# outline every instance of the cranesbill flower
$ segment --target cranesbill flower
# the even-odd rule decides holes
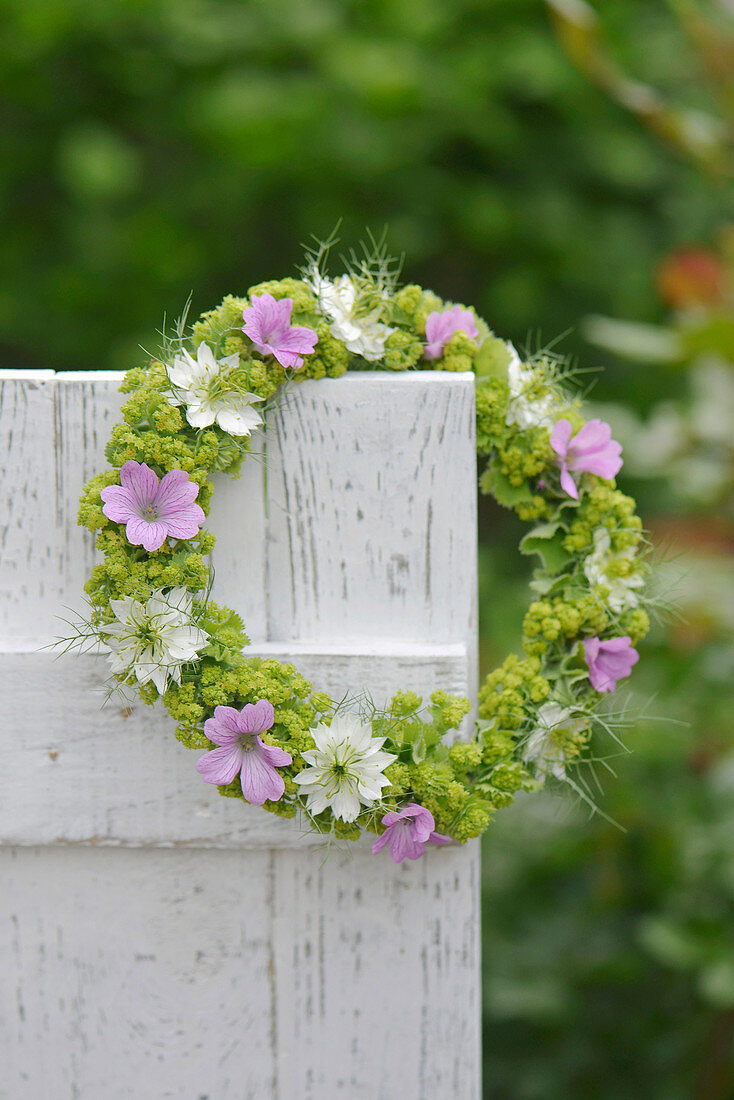
[[[171,404],[186,406],[186,419],[194,428],[205,428],[216,422],[222,430],[233,436],[247,436],[264,421],[253,405],[261,402],[263,398],[238,386],[232,379],[239,368],[239,356],[238,352],[217,361],[209,345],[203,342],[198,346],[195,360],[185,348],[167,369],[172,391],[166,395]]]
[[[112,670],[117,676],[126,677],[134,674],[140,684],[153,683],[161,695],[165,691],[169,678],[180,684],[182,666],[195,658],[200,650],[208,644],[208,635],[192,622],[192,595],[184,588],[175,588],[165,593],[157,590],[144,602],[129,596],[109,601],[116,620],[99,628],[106,636],[105,640],[112,652],[107,656]]]
[[[639,661],[639,653],[632,646],[630,637],[625,636],[603,641],[596,637],[584,639],[583,645],[585,657],[589,670],[589,679],[594,689],[599,692],[614,692],[619,680],[628,676],[632,668]]]
[[[125,523],[127,540],[134,545],[142,545],[147,552],[157,551],[169,536],[179,539],[190,539],[197,534],[205,517],[203,510],[195,501],[199,487],[184,470],[169,471],[161,480],[145,463],[128,460],[120,470],[121,485],[104,487],[100,494],[104,502],[103,513],[114,522]]]
[[[613,612],[617,613],[639,606],[639,597],[635,589],[641,588],[644,583],[642,575],[631,568],[636,552],[634,547],[626,547],[618,552],[611,551],[611,538],[609,530],[605,527],[598,527],[594,533],[594,550],[584,559],[584,573],[592,586],[603,586],[607,588],[606,604]]]
[[[445,345],[456,331],[463,331],[472,339],[478,339],[479,335],[474,316],[472,312],[457,305],[443,312],[435,311],[429,314],[426,321],[425,329],[427,341],[424,352],[425,359],[434,359],[441,357]]]
[[[578,488],[569,471],[588,472],[607,479],[615,477],[622,466],[621,445],[611,438],[611,428],[606,422],[596,419],[589,421],[571,439],[573,430],[571,423],[566,419],[562,419],[557,422],[550,439],[551,446],[558,456],[561,470],[561,486],[574,500],[579,498]]]
[[[369,806],[380,798],[382,788],[390,784],[383,773],[384,769],[396,759],[395,755],[381,751],[385,738],[373,737],[371,726],[363,724],[348,716],[336,715],[329,726],[321,723],[311,732],[317,748],[303,752],[303,757],[310,766],[295,776],[295,782],[300,785],[302,794],[307,795],[307,810],[317,815],[330,806],[335,817],[350,822],[356,820],[362,805]]]
[[[290,297],[277,300],[270,294],[252,295],[252,306],[243,310],[244,325],[243,330],[261,354],[272,354],[283,367],[299,368],[304,364],[303,355],[312,353],[318,338],[316,332],[306,326],[291,326],[290,320],[294,301]]]
[[[372,845],[372,853],[376,854],[389,844],[389,854],[394,863],[399,864],[405,859],[415,860],[424,854],[426,843],[441,844],[449,843],[451,838],[435,832],[435,822],[432,814],[426,808],[414,803],[408,803],[397,811],[390,811],[382,817],[382,823],[388,827]]]
[[[241,711],[228,706],[216,706],[213,717],[204,722],[205,735],[218,746],[200,757],[195,767],[207,783],[229,785],[239,773],[243,796],[248,803],[261,806],[266,800],[278,801],[285,791],[284,779],[276,769],[292,763],[291,755],[278,747],[264,744],[258,735],[272,727],[274,720],[274,708],[269,701],[262,699],[255,703],[244,706]]]

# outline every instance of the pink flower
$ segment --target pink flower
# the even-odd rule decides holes
[[[572,424],[566,419],[561,419],[556,424],[550,440],[551,446],[559,457],[561,470],[561,486],[574,500],[579,498],[578,488],[569,471],[589,472],[606,479],[615,477],[622,466],[621,445],[611,438],[611,428],[607,423],[597,419],[592,420],[585,424],[571,440]]]
[[[204,729],[207,737],[219,747],[209,751],[197,761],[196,768],[206,782],[221,785],[229,785],[239,772],[243,796],[248,803],[261,806],[266,800],[277,801],[282,797],[285,787],[283,777],[275,770],[292,762],[292,756],[278,747],[265,745],[257,735],[272,727],[274,720],[274,709],[269,701],[262,699],[254,704],[248,704],[240,711],[228,706],[216,706],[213,717],[205,722]]]
[[[142,545],[147,552],[158,550],[169,536],[179,539],[189,539],[197,534],[205,516],[201,507],[194,502],[200,487],[182,470],[169,471],[161,480],[147,465],[130,460],[123,465],[120,471],[121,485],[104,487],[100,492],[104,502],[103,513],[114,522],[125,523],[127,540],[134,545]]]
[[[312,353],[318,338],[316,333],[309,328],[301,326],[291,326],[290,321],[294,300],[287,298],[277,300],[270,294],[252,295],[252,306],[243,310],[244,325],[243,330],[253,343],[258,351],[264,354],[273,354],[279,363],[284,367],[300,368],[303,364],[303,355]]]
[[[427,341],[424,353],[425,359],[433,359],[438,358],[442,355],[444,346],[456,331],[464,331],[471,339],[477,339],[479,334],[472,311],[463,309],[457,305],[442,313],[437,311],[430,313],[426,321],[425,329]]]
[[[585,639],[583,643],[586,661],[589,668],[589,679],[594,689],[599,692],[614,692],[618,681],[628,676],[632,668],[639,661],[639,653],[632,647],[630,637],[626,636],[603,641],[596,637]]]
[[[426,808],[414,803],[408,803],[398,811],[390,811],[382,817],[382,823],[388,827],[372,845],[372,853],[377,855],[388,843],[391,858],[396,865],[406,858],[414,860],[423,855],[426,843],[439,844],[449,843],[451,838],[435,832],[435,822],[432,814]]]

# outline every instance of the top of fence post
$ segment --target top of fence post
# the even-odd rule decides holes
[[[379,705],[401,687],[425,694],[438,687],[473,696],[476,689],[476,510],[473,375],[428,371],[394,375],[372,371],[290,386],[268,418],[264,444],[257,438],[241,479],[219,478],[209,525],[216,535],[214,599],[241,611],[255,651],[295,663],[315,686],[334,695],[369,693]],[[195,774],[192,757],[173,740],[170,719],[158,709],[137,705],[122,720],[120,707],[99,711],[107,666],[103,659],[63,659],[33,652],[62,632],[58,610],[80,605],[80,592],[93,562],[92,537],[76,527],[76,503],[84,481],[105,466],[104,445],[121,403],[114,375],[35,375],[3,379],[0,436],[11,442],[4,475],[8,506],[0,568],[1,647],[24,666],[13,671],[5,660],[9,708],[27,727],[26,696],[17,677],[31,675],[45,688],[23,743],[11,742],[7,765],[18,780],[0,815],[0,836],[16,842],[189,843],[229,846],[304,843],[293,825],[218,796]],[[115,788],[89,783],[85,762],[92,760],[97,774],[116,774]],[[78,716],[71,737],[66,717],[71,710]],[[53,800],[56,812],[49,818],[46,799]]]

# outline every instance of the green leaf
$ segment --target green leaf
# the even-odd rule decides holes
[[[700,982],[701,993],[712,1004],[722,1009],[731,1008],[734,1004],[734,962],[731,958],[723,957],[705,969],[701,975]]]
[[[526,555],[537,553],[542,559],[546,572],[552,576],[560,572],[571,560],[571,556],[563,545],[565,529],[562,523],[558,520],[541,524],[530,531],[520,542],[520,552]]]
[[[492,334],[482,342],[474,365],[477,379],[484,377],[493,377],[506,378],[511,355],[506,343]]]
[[[480,479],[480,488],[483,493],[492,495],[499,504],[512,509],[518,504],[532,500],[533,495],[526,481],[519,487],[511,484],[505,476],[494,466],[487,466]]]

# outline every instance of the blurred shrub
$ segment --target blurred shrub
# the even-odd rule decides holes
[[[326,237],[340,217],[345,244],[388,223],[392,250],[409,256],[407,273],[451,297],[474,303],[502,333],[518,341],[554,338],[590,310],[654,320],[657,307],[646,276],[655,258],[681,239],[705,236],[718,218],[719,197],[686,165],[650,144],[636,124],[571,68],[554,38],[541,0],[251,0],[5,0],[0,9],[0,88],[4,120],[0,137],[0,191],[6,220],[0,280],[0,362],[7,366],[126,367],[150,342],[164,310],[175,316],[193,287],[195,311],[259,279],[293,268],[312,232]],[[693,56],[683,35],[654,0],[617,0],[611,14],[623,61],[645,62],[677,91],[693,85]],[[564,346],[595,360],[573,335]]]
[[[598,796],[598,805],[616,824],[589,815],[572,797],[546,794],[522,800],[498,818],[483,840],[484,1094],[489,1100],[627,1100],[648,1095],[656,1100],[728,1100],[734,1093],[734,739],[731,684],[734,648],[734,559],[711,559],[705,569],[689,573],[688,565],[669,567],[663,583],[672,583],[671,570],[684,575],[675,585],[676,596],[687,610],[687,619],[651,635],[633,681],[635,695],[613,700],[633,714],[648,714],[621,733],[630,755],[619,752]],[[481,573],[485,613],[484,659],[492,664],[512,641],[512,627],[527,599],[526,585],[507,555],[489,557],[485,550]]]

